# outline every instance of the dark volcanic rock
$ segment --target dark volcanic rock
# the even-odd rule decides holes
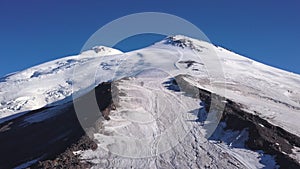
[[[78,99],[60,106],[43,108],[29,112],[19,117],[0,124],[0,148],[1,152],[0,157],[0,168],[12,168],[33,160],[38,159],[41,161],[37,166],[35,163],[34,167],[39,168],[79,168],[89,166],[92,164],[81,163],[78,158],[71,152],[77,150],[96,149],[96,144],[85,135],[85,132],[77,118],[78,114],[74,110],[73,102],[89,102],[88,97],[95,94],[100,111],[105,110],[108,106],[110,110],[112,106],[111,91],[111,83],[102,83],[93,91]],[[90,126],[94,126],[97,120],[101,119],[102,115],[96,112],[87,112],[88,116],[87,122],[89,122]]]
[[[236,130],[240,131],[244,129],[248,129],[249,133],[249,138],[246,144],[250,150],[262,150],[268,154],[274,155],[277,162],[281,168],[289,168],[294,169],[300,168],[300,162],[290,157],[289,154],[291,154],[293,146],[300,147],[300,137],[297,136],[286,131],[280,127],[272,125],[272,124],[258,116],[244,111],[243,109],[243,105],[236,103],[231,100],[212,94],[208,91],[191,86],[191,85],[183,80],[184,75],[180,75],[176,77],[177,84],[179,83],[182,91],[191,96],[200,98],[205,104],[205,108],[207,112],[209,112],[211,103],[213,98],[218,97],[226,102],[225,108],[220,121],[226,122],[227,129]]]
[[[92,167],[93,164],[81,161],[79,158],[79,155],[76,155],[72,152],[80,150],[86,150],[90,149],[94,150],[97,148],[97,144],[91,140],[88,136],[84,135],[78,142],[74,144],[70,147],[64,152],[55,157],[53,160],[47,160],[38,162],[40,163],[35,164],[29,168],[35,169],[39,169],[42,168],[46,169],[59,168],[76,168],[80,169],[84,168],[88,168]]]

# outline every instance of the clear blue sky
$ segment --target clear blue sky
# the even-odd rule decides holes
[[[34,65],[65,56],[78,53],[85,42],[94,32],[107,23],[122,16],[139,12],[163,12],[173,14],[183,18],[191,22],[200,28],[209,38],[213,43],[224,47],[238,53],[261,62],[293,72],[300,73],[300,42],[299,44],[300,36],[300,1],[296,0],[292,1],[278,1],[268,0],[253,2],[255,1],[202,1],[196,0],[192,1],[188,0],[121,0],[69,1],[51,0],[37,1],[28,0],[24,1],[6,0],[0,0],[0,54],[1,58],[0,67],[0,76],[30,67]],[[149,38],[145,45],[152,41]],[[135,41],[137,41],[142,38],[136,38]],[[134,48],[133,43],[130,47]]]

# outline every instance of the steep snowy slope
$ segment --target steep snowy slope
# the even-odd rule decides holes
[[[44,107],[59,106],[71,101],[72,97],[79,98],[103,82],[112,82],[112,99],[117,108],[109,113],[110,120],[99,119],[91,135],[99,147],[95,150],[75,152],[81,155],[81,160],[95,163],[95,168],[104,167],[186,168],[204,168],[209,166],[213,168],[261,168],[266,167],[273,168],[277,165],[273,156],[266,152],[247,149],[245,145],[251,132],[244,128],[238,131],[232,131],[225,129],[229,121],[224,121],[217,126],[225,106],[233,103],[239,105],[238,109],[229,109],[246,117],[253,115],[257,119],[267,121],[263,124],[257,122],[257,125],[277,132],[277,128],[298,139],[293,142],[284,137],[284,141],[274,139],[274,144],[278,144],[278,152],[285,154],[299,163],[300,159],[299,149],[300,125],[300,76],[295,74],[267,66],[206,42],[178,35],[164,40],[146,48],[126,53],[114,49],[103,47],[98,47],[80,54],[46,63],[2,78],[0,82],[0,122],[15,118],[29,111]],[[219,96],[216,100],[221,111],[215,111],[211,105],[208,113],[207,101],[200,95],[202,90]],[[181,80],[190,86],[188,90],[177,81]],[[289,151],[280,147],[290,143]],[[217,130],[211,138],[211,130],[217,127]],[[45,113],[44,121],[50,117],[49,113]],[[223,140],[222,144],[214,140]],[[267,122],[271,127],[265,126]]]
[[[229,132],[223,136],[217,134],[217,137],[228,137],[226,141],[232,145],[222,144],[214,140],[208,141],[204,134],[205,126],[203,117],[206,113],[202,100],[190,96],[186,93],[178,90],[180,87],[170,81],[169,76],[163,72],[158,73],[157,71],[148,70],[131,78],[118,81],[114,84],[118,92],[118,98],[113,101],[117,106],[116,110],[111,111],[110,121],[103,121],[101,127],[96,129],[94,137],[98,146],[97,150],[91,150],[74,152],[81,155],[81,159],[95,164],[94,168],[110,167],[128,168],[132,167],[153,168],[251,168],[264,168],[262,167],[276,168],[276,163],[273,157],[263,152],[256,152],[244,148],[248,135],[247,131],[237,132]]]

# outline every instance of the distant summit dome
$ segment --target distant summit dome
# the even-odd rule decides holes
[[[161,43],[165,44],[179,47],[183,49],[185,48],[189,48],[196,51],[201,52],[205,48],[204,46],[205,44],[203,43],[209,43],[209,42],[198,40],[182,35],[175,35],[173,36],[169,36],[160,42]]]
[[[91,49],[93,50],[97,53],[104,54],[120,54],[124,53],[119,50],[104,46],[96,46]]]

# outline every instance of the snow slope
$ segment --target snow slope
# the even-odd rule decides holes
[[[111,112],[110,121],[103,121],[101,127],[94,135],[98,148],[94,150],[74,152],[81,155],[81,159],[95,164],[94,168],[128,168],[132,167],[145,168],[204,168],[208,167],[215,168],[247,168],[251,169],[268,167],[273,168],[277,167],[276,163],[273,157],[262,152],[256,152],[245,149],[244,143],[247,138],[247,132],[239,133],[234,132],[230,133],[217,135],[219,137],[230,137],[225,140],[234,144],[219,143],[213,140],[209,141],[206,139],[203,132],[205,124],[200,123],[199,112],[205,111],[200,99],[194,98],[186,95],[182,92],[177,90],[179,87],[173,86],[174,91],[169,88],[170,76],[164,72],[150,69],[142,72],[134,77],[115,82],[119,97],[113,102],[117,105],[117,109]],[[260,162],[268,156],[268,162]],[[240,144],[241,146],[237,148],[235,144]],[[241,141],[237,139],[241,136]]]
[[[204,167],[208,164],[216,167],[245,168],[262,168],[259,152],[241,152],[231,151],[229,145],[217,145],[208,141],[204,136],[202,128],[211,122],[207,121],[200,124],[195,113],[201,110],[201,100],[187,96],[174,88],[168,89],[165,84],[172,78],[181,74],[186,74],[185,80],[195,86],[223,96],[243,105],[245,111],[256,115],[279,127],[295,135],[300,136],[300,95],[300,76],[262,64],[212,44],[183,36],[177,35],[164,40],[146,48],[126,53],[106,47],[98,47],[75,56],[67,57],[43,64],[5,77],[0,80],[0,117],[2,121],[8,118],[12,118],[28,111],[47,106],[62,104],[72,99],[72,95],[78,97],[89,91],[102,82],[111,81],[117,81],[116,87],[126,95],[115,98],[120,107],[116,110],[111,112],[111,121],[103,121],[103,129],[94,135],[98,142],[98,150],[81,152],[82,158],[100,165],[123,166],[144,166],[148,168],[153,166],[160,167],[168,166],[185,168]],[[142,157],[147,157],[146,160],[126,157]],[[129,145],[124,149],[123,141]],[[170,133],[162,132],[170,128]],[[295,151],[294,156],[298,157],[299,153]],[[204,158],[203,153],[209,155]],[[107,153],[109,149],[113,154]],[[124,77],[130,77],[126,81]],[[170,151],[170,147],[176,147]],[[175,123],[179,116],[180,120]],[[126,156],[120,157],[115,154]],[[187,137],[182,137],[185,133]],[[254,161],[244,161],[249,159]],[[173,128],[174,123],[177,127]]]
[[[78,72],[86,73],[93,72],[90,70],[96,69],[98,66],[96,61],[110,55],[122,54],[122,52],[115,49],[100,46],[84,52],[79,55],[71,56],[49,62],[6,76],[0,80],[0,118],[2,118],[24,112],[41,108],[45,106],[49,106],[54,103],[61,104],[65,102],[56,102],[68,98],[66,101],[70,100],[72,93],[91,87],[95,86],[94,82],[87,81],[83,79],[73,79],[73,74],[74,70],[76,67]],[[75,86],[80,86],[80,88],[73,88],[75,83],[81,83]]]

